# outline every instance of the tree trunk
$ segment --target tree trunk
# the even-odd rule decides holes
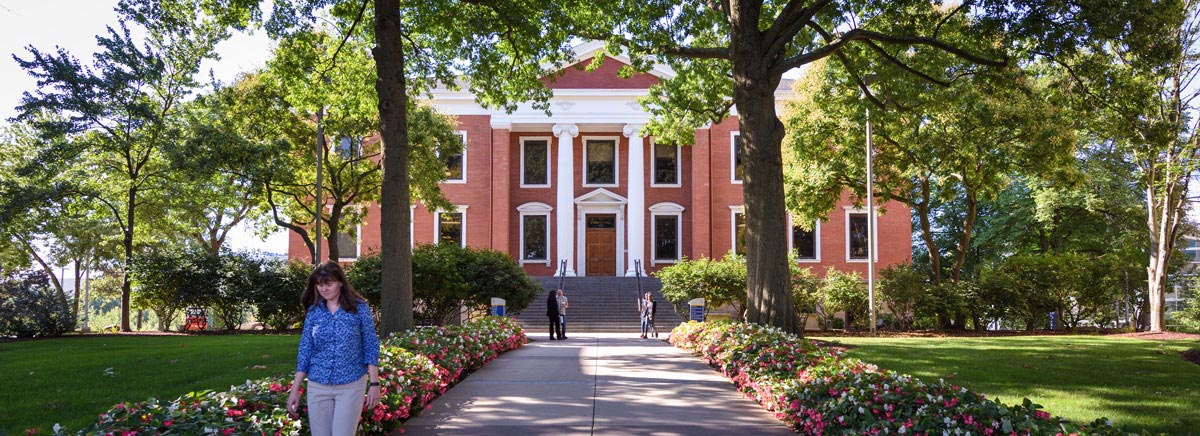
[[[331,212],[329,218],[326,222],[326,239],[328,259],[336,261],[341,257],[340,251],[338,245],[338,224],[341,219],[342,211],[345,206],[337,202],[335,196],[335,202],[331,206]]]
[[[913,205],[916,209],[918,216],[921,229],[921,237],[925,244],[930,258],[931,278],[931,284],[935,286],[940,285],[942,280],[941,271],[941,254],[933,235],[930,216],[931,212],[930,199],[930,183],[928,179],[925,179],[920,182],[921,190],[921,203]]]
[[[382,276],[381,281],[381,313],[380,334],[384,336],[413,328],[412,293],[412,274],[410,220],[410,192],[408,176],[409,145],[408,140],[406,84],[404,73],[404,58],[398,0],[374,0],[376,21],[376,46],[373,51],[378,77],[376,85],[380,115],[380,132],[382,140],[381,237]]]
[[[129,188],[127,193],[126,218],[126,222],[123,230],[124,236],[123,240],[124,256],[121,302],[121,318],[120,327],[121,331],[127,332],[131,331],[130,316],[130,308],[131,284],[129,274],[129,267],[133,257],[134,217],[136,194],[136,188]],[[138,321],[140,325],[140,316]]]
[[[776,115],[774,92],[782,78],[769,72],[770,59],[763,59],[767,48],[758,27],[759,7],[751,2],[735,3],[730,19],[732,32],[731,59],[733,71],[733,97],[738,109],[741,135],[745,159],[744,197],[747,228],[747,248],[748,322],[772,326],[800,335],[804,333],[797,323],[790,288],[790,271],[788,267],[787,218],[784,201],[781,146],[785,128]]]
[[[978,213],[978,202],[974,194],[968,192],[966,195],[966,215],[963,221],[963,232],[956,249],[955,260],[951,272],[951,280],[957,283],[961,278],[963,268],[964,269],[966,258],[969,252],[973,229]]]

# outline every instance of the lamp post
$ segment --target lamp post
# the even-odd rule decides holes
[[[313,258],[313,264],[316,265],[320,263],[322,255],[322,244],[321,225],[323,204],[322,191],[322,173],[325,143],[323,128],[324,105],[318,108],[317,117],[316,169],[315,198],[315,234],[314,239],[315,250]]]
[[[873,153],[872,132],[870,118],[870,102],[868,101],[866,107],[866,157],[867,231],[868,235],[867,254],[867,262],[868,270],[867,274],[870,334],[876,336],[876,314],[874,302],[874,279],[876,252],[875,215],[873,185]],[[873,75],[867,75],[865,83],[868,87],[874,79]]]

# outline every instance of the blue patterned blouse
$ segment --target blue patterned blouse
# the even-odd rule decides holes
[[[306,372],[309,381],[325,384],[344,384],[356,381],[367,373],[367,365],[378,365],[379,351],[380,347],[369,305],[361,300],[357,306],[357,313],[350,313],[340,308],[334,313],[329,312],[323,300],[318,297],[318,302],[308,308],[299,345],[296,372]]]

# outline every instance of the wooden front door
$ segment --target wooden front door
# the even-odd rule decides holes
[[[589,276],[613,276],[616,272],[616,216],[612,214],[604,215],[586,215],[586,248],[585,253],[586,269],[585,273]]]

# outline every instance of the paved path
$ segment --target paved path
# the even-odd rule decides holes
[[[734,385],[695,357],[658,339],[640,339],[633,333],[580,333],[564,341],[548,341],[544,335],[533,337],[534,341],[497,359],[449,390],[420,415],[403,425],[405,435],[794,435],[782,423],[734,389]]]

